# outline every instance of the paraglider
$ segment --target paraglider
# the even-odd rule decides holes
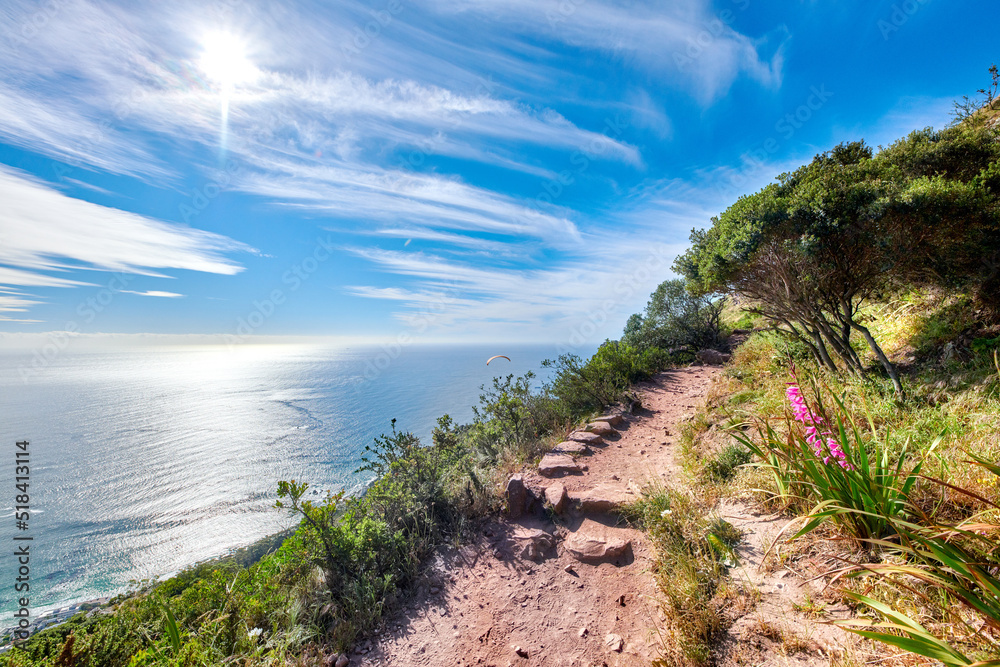
[[[486,365],[489,365],[490,362],[498,358],[503,358],[510,362],[510,358],[505,355],[496,355],[487,360]]]

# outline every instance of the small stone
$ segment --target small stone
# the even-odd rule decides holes
[[[514,649],[515,653],[520,657],[525,659],[529,657],[528,651],[519,646],[515,646]]]
[[[622,652],[624,645],[624,639],[619,635],[611,633],[605,636],[605,645],[611,650],[615,652]]]
[[[578,635],[581,639],[582,638],[586,637],[588,633],[588,629],[585,627],[581,627],[578,631]]]
[[[430,595],[436,595],[440,592],[440,588],[436,586],[432,586],[429,590]]]
[[[334,667],[346,667],[349,663],[349,658],[344,654],[342,653],[338,655],[334,664]]]
[[[695,354],[696,358],[703,363],[709,365],[722,365],[730,360],[731,355],[722,353],[716,350],[708,349],[702,349]]]
[[[626,552],[631,544],[629,540],[615,538],[606,540],[598,537],[583,535],[576,533],[566,540],[565,545],[567,551],[576,559],[582,562],[596,562],[618,558]]]

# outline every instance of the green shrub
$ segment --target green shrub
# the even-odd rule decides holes
[[[562,355],[555,361],[549,360],[543,361],[543,366],[556,369],[553,377],[546,390],[559,401],[561,409],[571,416],[578,416],[597,410],[624,400],[632,384],[646,379],[670,365],[670,354],[658,348],[640,349],[625,342],[605,341],[591,359],[584,364],[577,355]]]

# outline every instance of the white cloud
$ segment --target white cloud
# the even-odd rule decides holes
[[[576,225],[556,207],[541,204],[530,206],[511,197],[463,183],[456,179],[436,175],[372,168],[367,170],[336,163],[305,163],[293,161],[279,155],[270,158],[254,156],[255,163],[268,164],[270,171],[248,174],[239,180],[236,188],[339,218],[413,224],[429,228],[484,232],[517,237],[541,238],[561,246],[578,243],[580,236]]]
[[[165,298],[181,298],[186,295],[172,292],[150,290],[144,291],[120,290],[124,293],[142,296],[147,296]]]
[[[12,169],[0,166],[0,199],[4,202],[0,215],[0,286],[72,287],[91,284],[50,274],[66,272],[71,269],[89,269],[159,275],[154,269],[178,269],[232,275],[242,270],[241,266],[227,257],[228,253],[254,251],[249,246],[219,235],[159,221],[132,213],[102,206],[67,196],[44,183]],[[0,304],[0,310],[12,310],[13,303]],[[25,306],[31,302],[20,297],[11,297]],[[150,292],[149,295],[166,296],[165,292]]]
[[[759,49],[766,40],[755,40],[736,31],[729,25],[739,11],[739,3],[716,12],[710,0],[674,0],[668,3],[654,2],[615,3],[595,0],[542,3],[535,0],[424,0],[424,5],[435,12],[459,14],[477,14],[492,22],[500,21],[523,34],[542,35],[574,47],[584,47],[624,56],[666,81],[680,85],[703,104],[709,104],[724,94],[739,76],[744,75],[767,87],[779,87],[782,79],[783,55],[780,45],[768,59],[761,56]]]

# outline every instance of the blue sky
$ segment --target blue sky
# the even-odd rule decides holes
[[[0,328],[7,338],[64,330],[81,333],[220,334],[244,340],[290,335],[388,339],[541,341],[586,346],[618,335],[628,314],[640,310],[695,226],[703,226],[737,197],[845,139],[884,145],[915,128],[947,124],[952,100],[984,86],[997,53],[988,27],[997,15],[994,1],[841,2],[521,0],[396,0],[278,3],[231,0],[155,3],[53,0],[0,5]]]

